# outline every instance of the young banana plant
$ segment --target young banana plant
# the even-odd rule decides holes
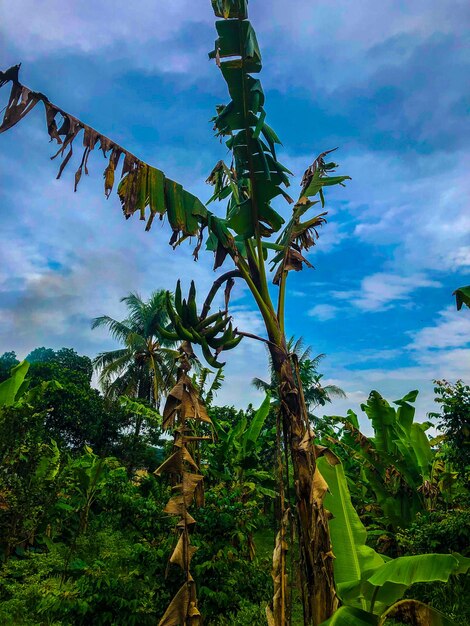
[[[98,147],[109,160],[104,175],[105,196],[110,196],[121,159],[123,163],[117,190],[126,219],[137,212],[149,230],[156,215],[167,216],[172,232],[170,243],[173,247],[196,235],[197,242],[193,255],[197,259],[206,232],[206,248],[215,254],[214,270],[229,259],[233,268],[217,278],[199,314],[195,302],[195,288],[193,284],[186,300],[181,299],[181,288],[177,285],[174,309],[169,298],[168,308],[172,323],[171,337],[200,344],[209,365],[219,367],[218,354],[236,346],[243,335],[250,336],[233,328],[227,310],[208,316],[212,300],[222,285],[226,285],[226,309],[234,278],[244,281],[251,292],[265,324],[266,338],[254,337],[267,343],[278,378],[282,428],[289,446],[295,481],[297,526],[300,546],[301,582],[305,624],[316,626],[329,617],[338,606],[333,575],[333,561],[326,513],[321,499],[314,495],[314,475],[318,479],[317,456],[308,423],[308,415],[298,370],[288,350],[284,326],[287,277],[290,271],[299,271],[311,265],[304,255],[315,243],[318,236],[317,228],[325,223],[325,212],[316,213],[312,208],[325,203],[324,191],[327,186],[343,185],[348,176],[332,176],[337,164],[325,160],[331,149],[319,155],[303,174],[300,195],[295,203],[287,192],[291,173],[277,158],[276,147],[280,141],[274,130],[266,123],[265,96],[258,75],[262,67],[260,50],[254,30],[247,18],[247,0],[212,0],[218,38],[209,57],[215,60],[227,84],[230,100],[226,105],[217,106],[213,122],[216,135],[224,140],[231,154],[230,163],[219,161],[206,181],[215,188],[210,200],[227,201],[225,216],[216,215],[201,201],[158,169],[145,163],[121,146],[50,102],[45,95],[31,90],[19,82],[18,65],[0,74],[0,86],[11,81],[11,92],[0,132],[11,128],[41,102],[45,108],[49,137],[60,145],[56,156],[63,158],[58,174],[58,178],[72,156],[74,139],[83,131],[83,154],[75,176],[75,190],[83,173],[87,174],[87,162],[91,151]],[[275,198],[283,198],[294,207],[288,222],[270,205]],[[267,262],[271,263],[272,281],[278,288],[274,298],[269,288]],[[287,616],[277,619],[277,626],[287,623]]]

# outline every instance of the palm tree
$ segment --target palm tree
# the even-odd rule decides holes
[[[296,339],[292,336],[287,343],[287,347],[289,354],[293,355],[294,359],[298,364],[298,370],[300,374],[306,406],[310,415],[319,406],[323,406],[333,398],[345,398],[346,394],[341,388],[335,385],[327,385],[323,386],[321,382],[323,375],[318,372],[318,365],[325,356],[325,354],[320,354],[312,359],[312,346],[305,347],[303,338]],[[279,382],[271,358],[270,360],[270,381],[265,381],[259,378],[254,378],[251,383],[259,390],[270,393],[273,398],[278,398]]]
[[[173,342],[163,339],[157,328],[167,326],[168,320],[165,302],[166,293],[163,289],[152,293],[147,303],[137,293],[131,293],[120,300],[128,307],[128,316],[122,321],[118,321],[106,315],[95,318],[92,322],[92,329],[106,327],[114,339],[122,343],[124,347],[100,353],[92,362],[99,374],[99,381],[106,396],[115,398],[125,395],[148,401],[150,405],[158,408],[162,395],[174,385],[174,363],[175,353]]]

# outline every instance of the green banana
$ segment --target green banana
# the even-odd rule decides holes
[[[181,320],[174,309],[171,301],[170,292],[166,291],[166,305],[168,314],[176,333],[178,334],[179,338],[184,339],[190,342],[194,342],[195,341],[193,336],[184,326]]]
[[[220,311],[216,313],[199,321],[196,327],[197,330],[202,332],[206,327],[211,325],[219,319],[221,315]]]
[[[243,338],[243,336],[241,335],[236,335],[231,339],[230,339],[222,346],[222,350],[225,351],[230,350],[236,347],[240,342]]]
[[[182,304],[182,311],[181,320],[184,326],[186,327],[190,327],[191,325],[189,317],[189,312],[188,305],[186,299],[183,299]]]
[[[226,330],[220,337],[208,339],[206,338],[209,345],[214,349],[220,348],[228,341],[232,340],[234,337],[232,325],[230,325]]]
[[[177,333],[169,331],[169,330],[157,325],[157,328],[156,326],[158,332],[162,337],[171,341],[176,341],[179,339],[179,335]]]
[[[212,354],[207,343],[203,337],[202,339],[201,346],[204,357],[209,364],[213,367],[218,369],[222,368],[225,364],[218,361],[217,360]]]
[[[215,337],[219,332],[223,331],[228,322],[230,322],[230,317],[224,317],[217,322],[212,326],[207,328],[203,333],[206,339],[211,339]]]
[[[175,298],[174,296],[175,306],[176,310],[179,316],[182,317],[182,300],[181,283],[178,279],[175,291]]]
[[[194,282],[195,281],[191,281],[190,289],[188,296],[188,314],[190,321],[191,326],[193,327],[197,326],[199,320],[197,315],[196,294],[196,290]]]
[[[181,322],[178,318],[175,324],[174,323],[175,329],[181,339],[185,339],[191,343],[198,343],[198,342],[192,332],[187,329]]]

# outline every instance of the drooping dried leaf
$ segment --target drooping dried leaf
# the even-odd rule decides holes
[[[388,609],[381,617],[380,622],[380,626],[384,626],[387,621],[392,619],[398,622],[412,626],[456,626],[455,622],[446,617],[444,614],[437,610],[416,600],[408,599],[398,602]]]
[[[154,473],[159,476],[163,473],[168,473],[181,474],[183,470],[183,449],[179,449],[169,457],[156,469]]]
[[[176,546],[170,558],[170,563],[179,565],[184,572],[188,571],[192,557],[197,550],[197,547],[191,545],[189,535],[186,528],[180,535],[180,536]]]
[[[328,447],[319,445],[314,445],[315,454],[316,458],[325,457],[329,464],[333,466],[338,465],[340,461],[336,454]]]
[[[193,474],[189,473],[191,472],[183,472],[183,478],[180,484],[175,486],[175,489],[179,488],[182,496],[184,497],[185,501],[187,507],[191,505],[193,500],[195,491],[197,486],[203,479],[203,475]]]
[[[176,527],[180,529],[184,529],[185,528],[193,525],[196,524],[196,520],[186,511],[182,517],[182,519],[177,523]]]
[[[183,626],[186,624],[191,596],[191,591],[190,587],[192,583],[184,583],[172,600],[165,613],[160,621],[158,626]]]
[[[317,466],[316,465],[314,473],[312,488],[312,498],[317,507],[322,507],[323,502],[325,495],[328,490],[328,486],[325,480],[321,474]]]
[[[274,615],[272,610],[268,604],[265,609],[267,622],[268,626],[276,626],[274,619]]]
[[[190,464],[196,471],[199,471],[199,468],[186,447],[185,446],[182,448],[183,452],[183,460]]]
[[[280,528],[276,537],[275,547],[273,553],[273,564],[272,575],[274,586],[274,591],[272,605],[266,608],[266,613],[269,624],[285,624],[289,601],[288,592],[288,583],[286,566],[288,545],[286,539],[290,513],[288,508],[284,513],[280,524]]]
[[[208,212],[204,205],[197,197],[185,190],[182,186],[166,177],[164,173],[146,164],[112,140],[50,102],[44,94],[33,91],[20,83],[18,78],[19,66],[15,66],[4,72],[0,72],[0,87],[11,81],[10,97],[0,127],[0,133],[11,128],[22,119],[40,102],[44,104],[47,129],[50,139],[61,146],[51,159],[59,156],[62,160],[57,177],[59,179],[73,154],[73,143],[78,134],[83,131],[83,145],[85,149],[74,179],[75,192],[84,172],[88,174],[87,163],[90,152],[98,145],[106,158],[110,152],[108,164],[104,172],[104,190],[108,198],[114,185],[118,165],[121,155],[125,157],[118,190],[124,216],[128,218],[138,211],[141,220],[147,220],[146,228],[149,229],[157,211],[162,216],[166,214],[173,233],[170,241],[173,244],[193,235],[198,235],[207,222]],[[151,215],[147,219],[146,214],[147,207]]]
[[[185,504],[184,499],[182,495],[178,495],[171,497],[162,511],[171,515],[183,515],[185,510]]]

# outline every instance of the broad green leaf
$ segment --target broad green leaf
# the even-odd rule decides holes
[[[362,404],[361,408],[366,414],[371,421],[374,429],[374,440],[376,449],[380,453],[390,454],[394,452],[395,448],[394,440],[396,437],[395,427],[396,421],[396,414],[394,408],[390,406],[386,400],[376,391],[371,391],[366,404]]]
[[[60,452],[55,440],[51,439],[50,445],[46,444],[43,446],[44,452],[40,458],[35,474],[35,478],[38,480],[44,480],[49,481],[54,479],[58,472],[60,467]]]
[[[11,369],[11,376],[0,384],[0,406],[10,406],[14,404],[21,386],[22,386],[30,365],[27,361],[23,361]]]
[[[247,449],[254,446],[269,413],[270,407],[270,396],[268,393],[253,417],[249,427],[244,436],[244,443]]]
[[[341,606],[328,620],[322,622],[321,626],[377,626],[379,623],[379,618],[375,615],[360,609],[347,606]]]
[[[329,177],[321,176],[321,171],[318,169],[314,174],[307,188],[303,191],[303,195],[307,197],[312,197],[321,191],[323,186],[335,186],[333,185],[343,184],[346,180],[350,180],[350,176],[341,176]]]
[[[423,478],[427,478],[430,472],[430,468],[435,455],[431,447],[430,441],[423,429],[421,424],[415,423],[411,425],[410,434],[410,440],[419,466],[421,470],[421,474]]]
[[[247,4],[248,0],[211,0],[214,12],[217,17],[222,17],[226,19],[231,18],[237,18],[243,20],[247,18]]]
[[[365,599],[361,597],[357,593],[361,580],[366,572],[373,571],[384,564],[382,557],[370,547],[366,545],[367,533],[352,504],[342,464],[332,466],[323,458],[319,458],[318,467],[329,487],[329,493],[325,494],[324,507],[334,515],[329,523],[334,555],[335,555],[334,570],[339,596],[344,600],[343,593],[349,597],[349,591],[357,598],[356,605],[366,609],[368,604]]]
[[[394,583],[402,585],[410,586],[415,583],[420,582],[440,581],[446,582],[451,574],[459,568],[459,562],[452,554],[426,554],[400,557],[391,560],[381,566],[368,578],[368,582],[375,586],[381,586],[387,583]]]
[[[405,396],[401,399],[394,402],[398,407],[397,414],[397,419],[400,425],[408,435],[414,419],[415,411],[415,407],[411,403],[415,401],[419,391],[415,390],[410,392]]]
[[[362,588],[362,592],[369,602],[375,599],[374,612],[381,613],[389,606],[401,598],[410,586],[419,582],[431,582],[436,581],[447,582],[450,576],[465,568],[465,563],[461,564],[457,558],[450,554],[425,554],[421,555],[401,557],[388,561],[378,568],[370,575],[365,578]]]

